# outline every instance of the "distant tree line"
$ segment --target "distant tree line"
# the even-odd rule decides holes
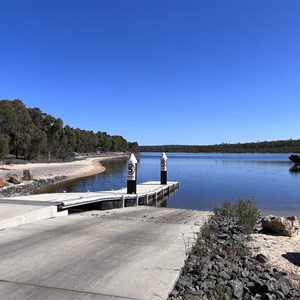
[[[111,136],[105,132],[96,132],[73,128],[67,125],[64,127],[62,118],[56,118],[48,114],[43,112],[38,108],[26,108],[22,101],[17,99],[12,101],[8,100],[0,100],[0,159],[7,157],[9,154],[13,154],[16,158],[24,158],[30,160],[34,160],[49,159],[47,160],[58,159],[65,160],[74,157],[74,153],[84,153],[95,152],[100,150],[105,152],[110,151],[116,152],[120,151],[124,152],[127,151],[136,152],[139,150],[137,142],[129,142],[121,136],[116,135]]]
[[[197,153],[201,152],[206,153],[300,153],[300,140],[294,140],[290,139],[290,140],[266,141],[262,142],[242,143],[231,144],[229,143],[225,143],[213,145],[169,145],[147,146],[139,146],[140,152],[186,152]]]

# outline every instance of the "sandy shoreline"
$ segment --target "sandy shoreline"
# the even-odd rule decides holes
[[[127,155],[118,155],[114,156],[108,156],[88,158],[72,162],[60,163],[32,163],[24,164],[0,165],[0,178],[8,179],[11,174],[17,174],[20,179],[23,175],[23,170],[29,170],[34,179],[41,179],[52,178],[56,176],[67,176],[66,180],[94,175],[105,171],[105,167],[101,163],[101,161],[109,159],[113,159],[123,157],[127,157]]]

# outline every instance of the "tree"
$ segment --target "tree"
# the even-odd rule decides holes
[[[33,132],[31,138],[31,142],[29,154],[29,158],[31,159],[35,158],[40,159],[46,156],[47,152],[47,135],[43,130],[43,125],[45,114],[43,114],[41,110],[38,108],[28,108],[28,112],[31,118],[33,125]]]
[[[76,152],[76,134],[75,130],[71,127],[67,125],[67,126],[64,127],[64,132],[66,140],[66,147],[68,152],[73,154],[73,152]]]
[[[14,132],[17,118],[15,110],[13,105],[11,101],[7,100],[4,100],[0,101],[0,133],[5,133],[9,135],[10,135]]]
[[[61,153],[64,145],[61,142],[64,132],[63,127],[63,123],[62,119],[59,118],[57,119],[50,115],[46,114],[44,115],[43,124],[43,130],[46,134],[47,138],[47,146],[48,160],[50,161],[52,156],[60,158],[61,157]]]
[[[12,135],[13,136],[14,150],[16,158],[18,159],[20,154],[23,155],[27,156],[29,154],[28,147],[30,144],[31,135],[33,131],[33,128],[31,119],[27,110],[25,106],[22,102],[22,101],[17,99],[13,101],[12,100],[12,104],[15,112],[16,118],[16,122]]]
[[[130,152],[137,153],[139,152],[139,146],[137,142],[129,142],[128,145],[129,149],[128,149]]]
[[[6,157],[9,153],[9,136],[5,134],[0,134],[0,159],[2,159]]]
[[[47,137],[46,133],[41,130],[37,128],[33,131],[33,132],[31,136],[31,142],[29,148],[29,153],[27,156],[28,159],[36,159],[40,160],[41,158],[46,157],[47,151]]]
[[[97,147],[101,148],[101,150],[105,152],[110,151],[112,144],[112,140],[110,135],[109,135],[105,132],[98,132],[96,135],[98,136],[97,143]]]
[[[111,137],[112,143],[111,147],[111,151],[115,151],[115,152],[119,151],[126,152],[128,149],[128,144],[126,140],[121,136],[118,136],[116,135]]]

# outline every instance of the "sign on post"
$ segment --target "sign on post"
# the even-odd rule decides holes
[[[128,161],[127,166],[127,194],[136,194],[136,182],[137,164],[137,160],[134,155],[133,153],[132,153]]]
[[[161,157],[160,163],[161,169],[161,184],[167,184],[167,157],[165,153],[163,153]]]

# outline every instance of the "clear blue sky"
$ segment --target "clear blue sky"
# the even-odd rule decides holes
[[[300,1],[282,0],[237,0],[97,0],[0,0],[0,99],[21,99],[27,107],[38,107],[44,112],[63,119],[65,125],[86,130],[105,131],[112,135],[121,135],[129,141],[137,141],[142,145],[175,144],[214,144],[300,138]]]

